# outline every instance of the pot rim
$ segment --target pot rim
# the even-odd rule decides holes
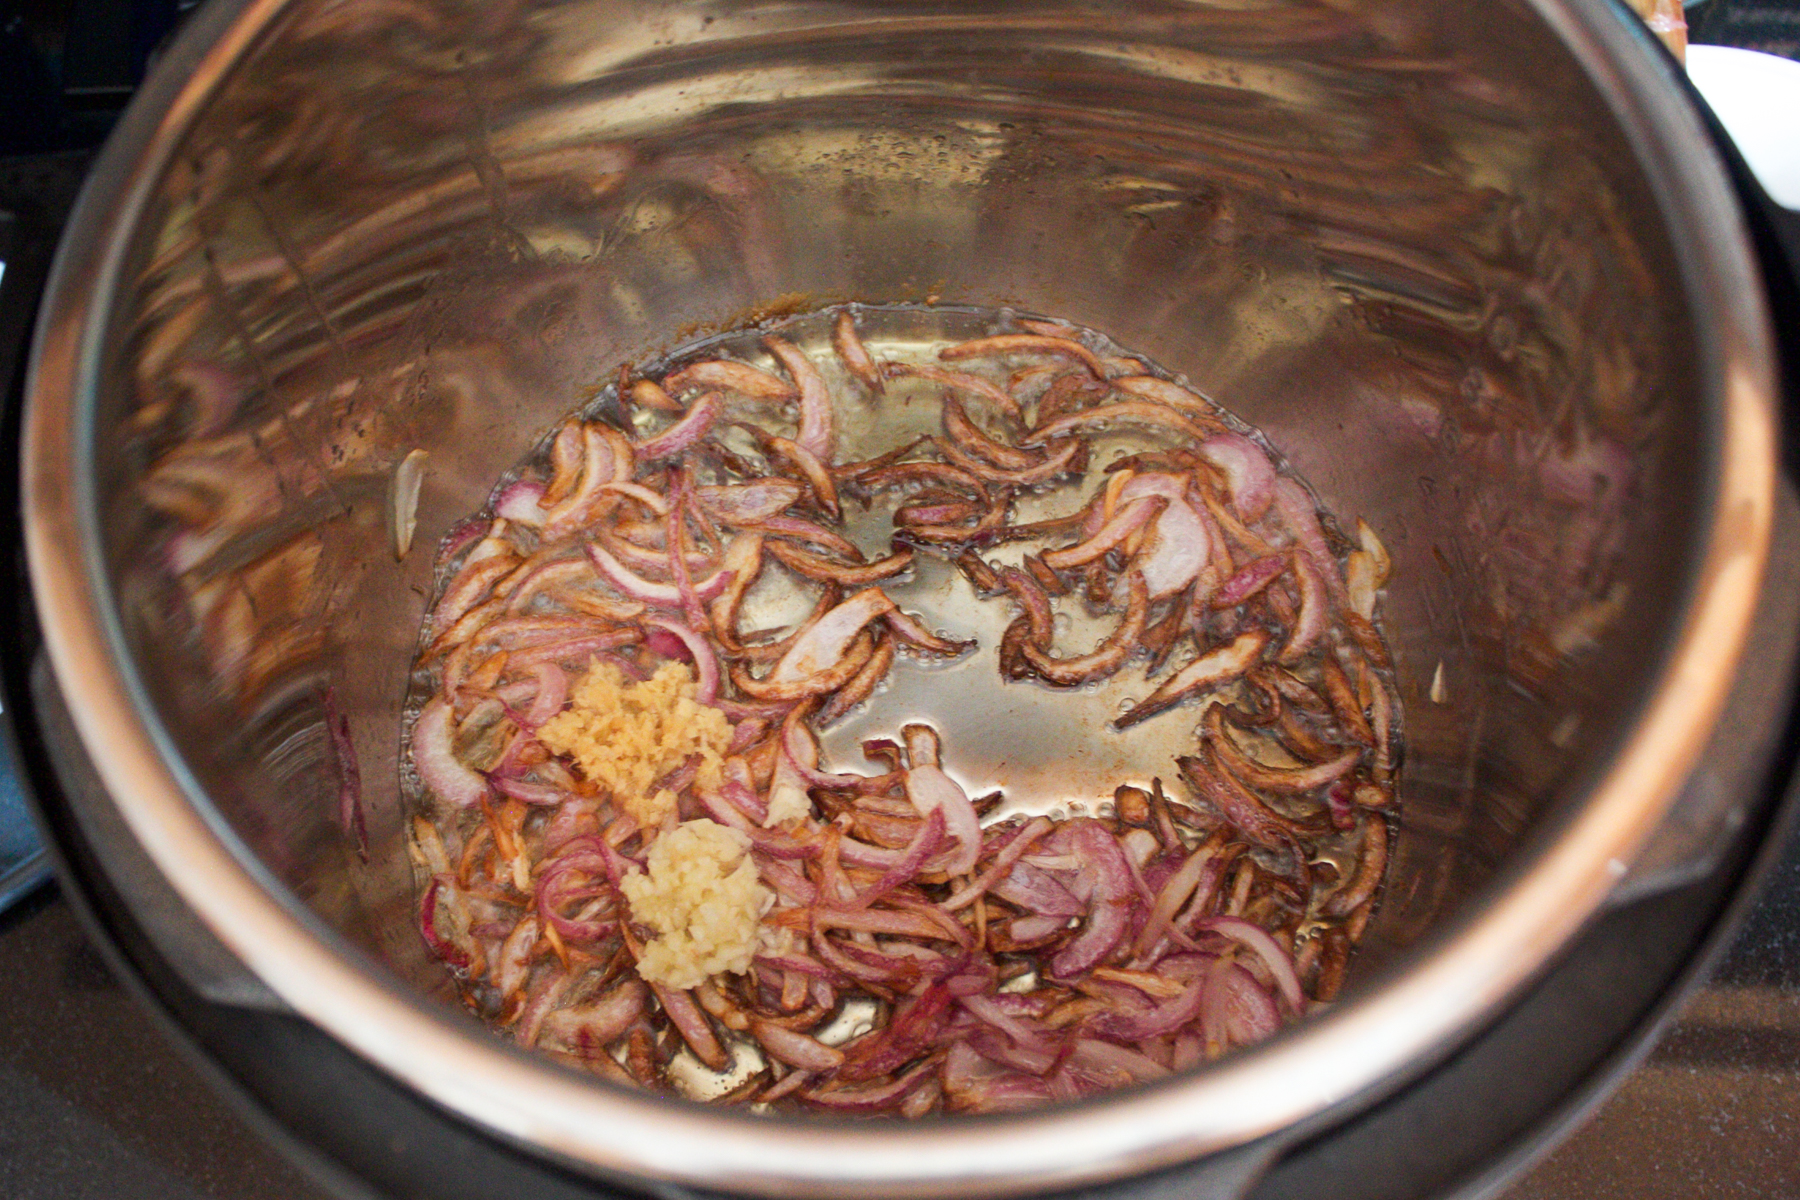
[[[290,899],[208,807],[153,711],[128,656],[101,557],[90,461],[98,372],[130,240],[173,151],[215,87],[277,21],[289,0],[235,0],[205,8],[140,94],[99,160],[65,235],[35,336],[23,451],[26,540],[34,597],[50,662],[93,766],[142,848],[210,932],[288,1007],[416,1091],[473,1124],[587,1170],[772,1196],[838,1196],[844,1188],[930,1198],[1071,1186],[1153,1169],[1234,1147],[1369,1098],[1467,1036],[1529,980],[1599,907],[1678,796],[1718,718],[1747,638],[1767,559],[1775,494],[1777,427],[1772,337],[1760,279],[1723,163],[1650,37],[1612,10],[1571,0],[1532,0],[1532,8],[1569,46],[1622,125],[1669,226],[1685,247],[1682,284],[1696,310],[1713,318],[1699,330],[1701,391],[1717,413],[1709,530],[1685,618],[1638,724],[1561,835],[1496,886],[1457,929],[1374,992],[1194,1076],[1029,1114],[910,1124],[817,1124],[770,1121],[610,1088],[498,1043],[402,986]]]

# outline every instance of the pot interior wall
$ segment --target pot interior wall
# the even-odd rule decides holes
[[[1089,324],[1191,381],[1263,430],[1334,511],[1376,528],[1397,563],[1384,608],[1405,707],[1404,803],[1389,888],[1357,966],[1365,987],[1398,952],[1457,919],[1579,800],[1654,681],[1708,511],[1710,425],[1692,367],[1698,353],[1666,233],[1613,124],[1572,61],[1523,4],[1470,11],[1432,4],[793,3],[417,2],[298,3],[201,106],[128,245],[135,285],[115,299],[93,447],[105,549],[126,642],[150,704],[223,823],[323,923],[420,988],[448,994],[416,935],[398,767],[402,707],[438,539],[559,421],[630,361],[751,315],[847,300],[1009,306]],[[415,448],[430,453],[412,553],[396,563],[387,513],[394,466]],[[334,712],[348,720],[368,823],[366,864],[339,827],[342,761],[326,728]]]

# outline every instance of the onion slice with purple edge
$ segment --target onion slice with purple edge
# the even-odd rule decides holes
[[[707,392],[692,404],[684,415],[660,433],[638,443],[634,448],[634,458],[641,463],[653,462],[681,454],[709,433],[723,411],[723,399],[717,392]]]
[[[1150,425],[1167,429],[1191,441],[1201,442],[1217,430],[1217,422],[1200,423],[1194,418],[1150,402],[1136,401],[1121,401],[1082,411],[1057,419],[1030,432],[1021,442],[1025,445],[1041,445],[1094,425],[1108,425],[1121,423]]]
[[[960,843],[960,850],[945,864],[945,870],[953,876],[966,874],[975,867],[981,848],[981,834],[978,816],[967,794],[935,764],[911,767],[907,772],[905,785],[908,798],[919,812],[928,818],[941,811],[948,835]]]
[[[1161,497],[1167,503],[1151,525],[1145,545],[1135,564],[1144,576],[1152,602],[1174,593],[1193,581],[1207,564],[1212,554],[1211,537],[1206,523],[1188,501],[1188,486],[1186,478],[1160,473],[1147,473],[1134,476],[1119,492],[1120,503],[1130,503],[1150,497]]]
[[[885,386],[880,367],[860,337],[851,311],[847,309],[837,314],[833,329],[833,347],[847,370],[877,397],[885,395]]]
[[[755,400],[780,402],[794,399],[796,394],[794,387],[767,371],[733,360],[715,359],[696,362],[673,373],[664,380],[666,390],[672,394],[678,394],[691,387],[716,388],[731,391]]]
[[[799,393],[800,423],[795,442],[815,456],[822,463],[830,463],[835,447],[835,435],[831,402],[827,385],[808,355],[786,340],[775,335],[763,338],[765,348],[782,363],[794,381]]]
[[[1234,433],[1222,433],[1207,439],[1200,446],[1201,455],[1225,474],[1233,507],[1244,521],[1258,521],[1265,515],[1274,499],[1277,477],[1273,464],[1264,450],[1249,439]]]
[[[1129,930],[1132,908],[1138,897],[1130,865],[1118,841],[1098,821],[1083,819],[1072,822],[1068,837],[1073,851],[1083,861],[1082,876],[1091,881],[1091,908],[1081,933],[1050,960],[1051,977],[1068,980],[1091,969],[1115,950]]]
[[[1304,793],[1334,782],[1349,772],[1362,757],[1363,748],[1353,747],[1323,762],[1308,767],[1280,768],[1266,766],[1239,748],[1231,738],[1222,705],[1211,705],[1203,718],[1206,735],[1220,761],[1235,776],[1251,786],[1286,793]]]
[[[442,800],[458,808],[470,807],[479,803],[488,793],[488,785],[483,776],[464,765],[454,751],[454,712],[442,696],[435,696],[422,709],[415,723],[411,740],[412,758],[421,780],[428,789]]]
[[[1235,608],[1257,594],[1287,570],[1290,561],[1286,555],[1265,555],[1254,560],[1237,571],[1221,585],[1210,601],[1211,607],[1218,610]]]
[[[1322,578],[1333,599],[1343,600],[1345,588],[1336,560],[1329,548],[1320,525],[1317,507],[1312,497],[1300,483],[1286,476],[1279,476],[1274,484],[1274,507],[1293,534],[1296,544]]]
[[[945,836],[945,809],[940,807],[930,812],[912,841],[880,879],[857,894],[855,898],[844,905],[849,908],[865,907],[913,878],[938,850]]]
[[[1213,964],[1205,978],[1200,1015],[1209,1050],[1216,1054],[1237,1046],[1253,1045],[1274,1034],[1279,1027],[1279,1016],[1274,998],[1243,967],[1222,957]]]
[[[614,586],[630,598],[656,607],[679,610],[683,604],[681,590],[676,585],[656,583],[645,579],[628,569],[603,547],[590,541],[583,547],[597,571]],[[732,572],[722,567],[704,580],[694,584],[694,595],[702,602],[711,600],[723,592],[731,581]]]
[[[1084,565],[1102,557],[1147,524],[1162,506],[1158,498],[1144,498],[1124,506],[1092,536],[1073,546],[1046,552],[1042,556],[1044,562],[1053,569],[1061,570]]]
[[[1217,933],[1233,940],[1255,953],[1268,969],[1275,982],[1279,994],[1291,1013],[1297,1014],[1303,1010],[1304,1000],[1293,961],[1266,930],[1242,918],[1227,916],[1202,918],[1195,926],[1196,931]]]
[[[643,624],[666,632],[678,638],[688,651],[696,672],[696,700],[703,705],[711,705],[717,697],[720,675],[717,657],[709,641],[687,625],[669,618],[652,615],[643,618]]]
[[[1216,420],[1220,412],[1218,407],[1196,392],[1175,383],[1152,376],[1120,376],[1109,380],[1112,387],[1136,398],[1160,403],[1180,410]]]
[[[542,526],[546,518],[540,504],[545,492],[544,484],[523,480],[512,483],[502,490],[494,508],[495,516],[534,528]]]
[[[781,513],[799,500],[805,489],[793,480],[768,478],[735,485],[707,485],[694,488],[695,501],[703,512],[727,524],[754,523]]]
[[[1190,695],[1238,677],[1253,667],[1272,638],[1267,630],[1256,629],[1241,633],[1229,643],[1207,652],[1166,680],[1148,697],[1113,722],[1114,728],[1122,730],[1169,709]]]
[[[779,660],[769,677],[771,683],[793,683],[810,678],[838,663],[854,640],[868,624],[894,610],[894,602],[879,588],[867,588],[833,608],[798,639]]]

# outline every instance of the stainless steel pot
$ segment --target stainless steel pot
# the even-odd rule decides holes
[[[1739,778],[1765,749],[1770,694],[1733,685],[1761,603],[1760,665],[1779,678],[1792,653],[1791,598],[1762,587],[1777,505],[1774,370],[1761,284],[1721,162],[1648,37],[1617,12],[1570,0],[1469,7],[1422,3],[933,3],[923,0],[751,3],[216,0],[165,61],[109,148],[74,219],[40,325],[27,424],[25,503],[32,583],[53,673],[99,787],[73,789],[72,811],[187,982],[214,1001],[293,1012],[454,1115],[548,1158],[595,1173],[775,1195],[1004,1193],[1124,1176],[1337,1119],[1394,1087],[1483,1026],[1595,913],[1692,870],[1740,810]],[[1396,557],[1386,616],[1407,711],[1406,795],[1391,877],[1344,1002],[1253,1051],[1165,1084],[1025,1116],[898,1125],[768,1120],[624,1093],[498,1043],[455,1009],[415,933],[397,766],[399,711],[438,536],[616,365],[746,314],[845,299],[1011,305],[1088,323],[1180,372],[1265,430],[1336,511],[1367,515]],[[343,767],[326,729],[330,712],[347,715],[369,811],[370,860],[361,862],[336,822]],[[429,452],[416,548],[397,563],[389,547],[394,468],[415,449]]]

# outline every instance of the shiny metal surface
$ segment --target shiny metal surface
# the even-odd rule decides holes
[[[453,1112],[577,1166],[770,1194],[972,1195],[1110,1177],[1222,1149],[1363,1103],[1480,1024],[1606,899],[1682,795],[1723,703],[1763,573],[1774,482],[1771,362],[1759,287],[1719,164],[1640,32],[1583,3],[1475,12],[1417,3],[1142,4],[1101,10],[1063,3],[340,3],[263,0],[210,8],[138,101],[78,210],[42,320],[28,420],[27,513],[33,584],[57,681],[118,816],[199,922],[270,994]],[[897,1127],[760,1120],[625,1094],[497,1045],[452,1007],[414,932],[400,834],[397,718],[437,537],[622,359],[643,359],[694,330],[844,298],[1020,307],[1088,324],[1180,371],[1266,432],[1334,509],[1380,529],[1398,564],[1386,606],[1407,712],[1406,804],[1387,895],[1347,1002],[1263,1047],[1170,1084],[1027,1117]],[[327,704],[348,715],[369,805],[371,863],[361,865],[335,823],[339,772],[322,725]],[[396,565],[386,522],[393,467],[415,448],[430,454],[414,551]],[[1697,854],[1730,805],[1688,824],[1664,864]]]

